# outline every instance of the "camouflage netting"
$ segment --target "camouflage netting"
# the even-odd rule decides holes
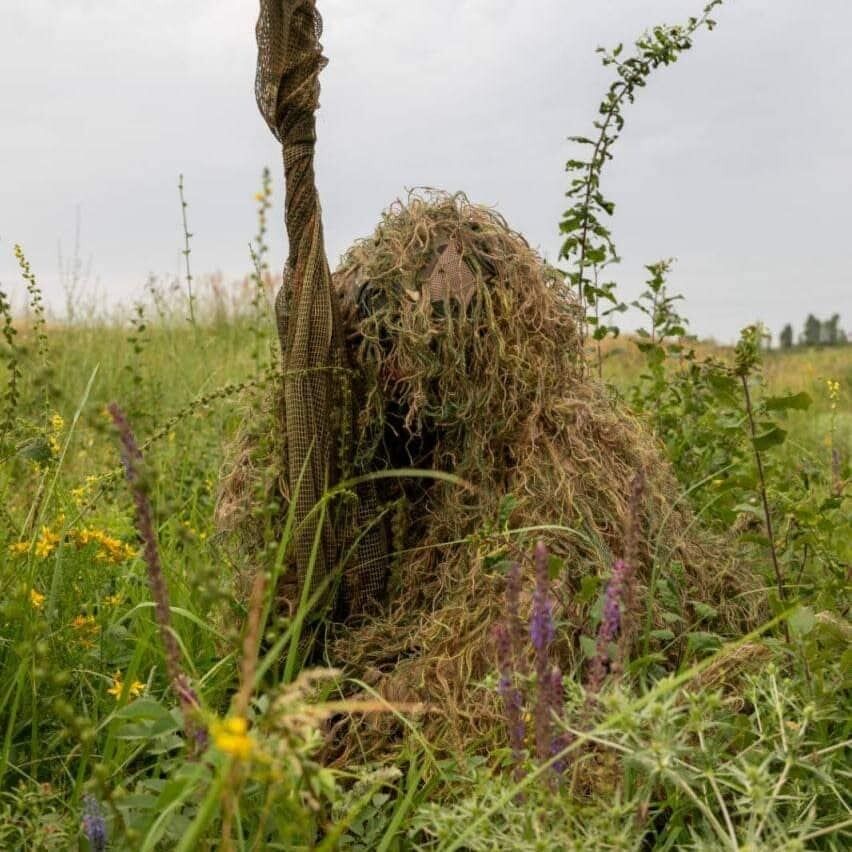
[[[369,483],[357,487],[357,504],[334,505],[327,523],[313,510],[325,491],[352,472],[352,403],[340,321],[325,252],[321,214],[314,173],[314,159],[320,72],[326,63],[320,42],[322,23],[313,0],[261,0],[256,31],[258,54],[255,94],[260,112],[282,146],[286,184],[285,216],[290,255],[276,309],[284,370],[282,414],[287,440],[281,447],[286,454],[287,494],[294,496],[294,580],[310,592],[321,592],[331,577],[341,549],[353,549],[361,569],[345,575],[339,599],[348,610],[366,611],[381,593],[386,573],[387,546],[381,525],[365,526],[359,522],[375,512],[375,491]],[[354,526],[362,526],[362,534],[353,539]]]
[[[494,724],[495,700],[474,686],[494,666],[490,629],[503,612],[506,559],[526,559],[541,538],[564,566],[557,582],[560,658],[567,672],[577,660],[579,634],[593,632],[587,606],[579,604],[581,580],[591,574],[608,577],[614,558],[625,555],[631,483],[639,470],[646,476],[636,557],[640,589],[634,627],[644,614],[645,588],[654,563],[660,579],[653,608],[655,625],[686,632],[694,622],[695,604],[709,603],[720,612],[714,630],[735,629],[750,618],[740,592],[749,585],[717,541],[697,525],[655,439],[583,369],[575,304],[563,279],[493,212],[457,195],[430,193],[399,202],[387,211],[374,234],[350,248],[334,277],[347,357],[355,375],[354,470],[365,472],[404,467],[450,472],[468,485],[415,477],[380,480],[376,515],[392,534],[392,562],[383,609],[372,618],[351,619],[331,631],[326,655],[394,701],[426,701],[435,709],[426,719],[432,727],[469,736]],[[286,455],[278,451],[288,438],[278,393],[265,399],[266,419],[259,420],[257,401],[236,446],[220,500],[220,523],[252,547],[252,506],[272,496],[287,498]],[[358,732],[361,744],[380,746],[385,732],[372,726]],[[681,614],[683,622],[663,623],[663,610]],[[682,643],[672,642],[671,655],[682,652]]]

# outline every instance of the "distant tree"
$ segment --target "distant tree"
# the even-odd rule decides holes
[[[779,334],[779,344],[781,349],[787,349],[792,348],[794,340],[794,335],[792,325],[788,322]]]
[[[835,313],[830,319],[822,323],[822,342],[827,345],[834,346],[839,343],[839,335],[840,331],[839,326],[839,314]]]
[[[804,330],[802,337],[802,343],[807,346],[817,346],[821,344],[822,328],[822,324],[813,314],[809,314],[806,319]]]

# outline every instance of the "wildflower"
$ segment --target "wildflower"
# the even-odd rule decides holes
[[[535,712],[535,730],[536,752],[541,761],[549,758],[552,745],[552,718],[551,691],[548,684],[549,666],[548,660],[550,647],[554,637],[553,604],[550,592],[550,582],[548,572],[548,552],[543,542],[539,542],[535,551],[536,578],[530,623],[530,634],[534,650],[536,676],[537,696]]]
[[[35,609],[41,609],[43,606],[45,598],[45,595],[41,593],[34,589],[31,589],[29,594],[31,606]]]
[[[103,852],[106,848],[106,824],[98,801],[91,795],[85,795],[84,800],[84,812],[82,822],[84,832],[94,852]]]
[[[514,678],[510,629],[504,624],[498,624],[494,631],[494,639],[496,644],[500,677],[498,683],[498,691],[503,702],[512,754],[515,765],[515,773],[517,780],[524,775],[522,765],[525,734],[525,724],[523,716],[523,700],[520,690],[513,682]]]
[[[55,412],[51,417],[50,422],[52,431],[55,433],[61,433],[64,428],[65,424],[64,420],[60,414]]]
[[[565,713],[564,689],[562,672],[559,666],[555,665],[551,670],[548,683],[550,708],[556,719],[563,720]],[[573,740],[573,736],[570,732],[564,731],[553,738],[550,757],[554,757],[562,752]],[[558,775],[562,775],[567,767],[567,758],[559,758],[553,765],[554,772]]]
[[[96,622],[94,615],[77,615],[71,624],[75,630],[84,635],[88,634],[90,636],[99,634],[100,627]],[[83,640],[86,644],[89,640]]]
[[[103,601],[105,605],[111,606],[115,606],[119,605],[122,601],[122,596],[119,594],[113,594],[115,595],[106,596]]]
[[[70,495],[75,505],[79,508],[83,506],[87,492],[85,486],[74,488],[70,490]]]
[[[520,563],[516,561],[512,564],[508,573],[506,587],[506,620],[510,641],[510,649],[513,662],[521,674],[526,674],[527,668],[526,661],[522,652],[524,642],[523,637],[523,626],[520,614],[521,570]]]
[[[554,629],[547,563],[547,551],[543,542],[539,542],[535,550],[536,573],[536,581],[530,625],[530,634],[533,646],[536,652],[537,667],[542,659],[546,660],[547,653],[554,636]]]
[[[43,526],[41,534],[35,546],[35,553],[38,558],[48,558],[55,550],[59,542],[59,536],[52,532],[47,526]]]
[[[227,718],[221,721],[214,722],[211,727],[214,744],[220,751],[244,761],[250,758],[254,750],[254,742],[248,734],[248,723],[244,717],[237,716]]]
[[[95,542],[98,546],[96,557],[99,561],[107,562],[111,564],[120,564],[136,556],[136,550],[132,546],[110,535],[105,531],[89,528],[76,531],[72,534],[78,546],[83,547]]]
[[[107,691],[107,693],[113,695],[117,701],[121,699],[125,686],[120,672],[116,672],[113,678],[113,685]],[[144,690],[145,684],[137,680],[133,680],[127,687],[127,693],[128,697],[133,698],[140,696]]]
[[[264,193],[262,192],[257,192],[254,196],[254,200],[259,203],[265,201],[266,197]]]
[[[836,405],[839,400],[840,394],[840,382],[827,378],[826,383],[829,399],[832,404],[832,409],[836,408]]]
[[[186,733],[199,750],[206,744],[207,732],[198,722],[199,700],[182,668],[180,651],[171,626],[171,615],[168,590],[163,572],[157,541],[153,512],[145,481],[140,469],[143,462],[142,454],[127,418],[116,403],[112,403],[108,410],[119,435],[122,462],[136,509],[136,526],[143,544],[143,557],[147,567],[148,579],[155,605],[155,616],[165,650],[166,667],[171,685],[177,696],[184,714]]]
[[[11,555],[18,556],[26,554],[29,550],[29,541],[18,541],[9,545],[9,551]]]
[[[618,638],[622,620],[622,604],[631,571],[629,565],[623,560],[617,560],[613,568],[612,576],[606,589],[601,620],[598,633],[596,652],[590,670],[589,690],[592,694],[599,692],[611,663],[609,645]]]

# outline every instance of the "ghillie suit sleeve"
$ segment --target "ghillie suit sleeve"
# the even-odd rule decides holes
[[[294,519],[293,554],[300,587],[312,594],[327,581],[329,592],[321,596],[324,606],[330,603],[337,568],[342,570],[342,594],[337,597],[338,614],[348,615],[365,610],[383,591],[387,550],[381,528],[368,520],[375,511],[375,493],[367,486],[356,488],[355,499],[329,508],[330,517],[317,510],[328,489],[354,473],[353,404],[339,311],[325,250],[320,206],[315,181],[314,160],[320,72],[326,64],[320,42],[322,23],[314,0],[261,0],[256,32],[258,48],[256,95],[261,114],[282,146],[286,184],[285,222],[289,241],[289,256],[283,284],[275,304],[284,370],[284,419],[288,497],[293,501]],[[354,567],[344,565],[349,556]]]

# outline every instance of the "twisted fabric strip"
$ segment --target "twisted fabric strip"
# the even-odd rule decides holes
[[[346,507],[324,524],[316,508],[328,488],[350,473],[354,451],[351,392],[345,370],[346,361],[340,316],[325,251],[321,215],[314,170],[316,135],[315,113],[319,102],[319,74],[326,64],[320,42],[322,23],[314,0],[261,0],[256,32],[258,47],[256,95],[261,114],[282,146],[286,184],[285,222],[289,240],[289,257],[283,285],[275,306],[284,365],[284,425],[286,437],[289,494],[294,503],[294,554],[301,588],[309,578],[310,595],[327,579],[350,550],[354,555],[354,567],[343,566],[344,615],[364,610],[383,592],[387,547],[377,524],[358,534],[354,529],[375,512],[375,493],[369,488],[358,489],[358,505]]]

